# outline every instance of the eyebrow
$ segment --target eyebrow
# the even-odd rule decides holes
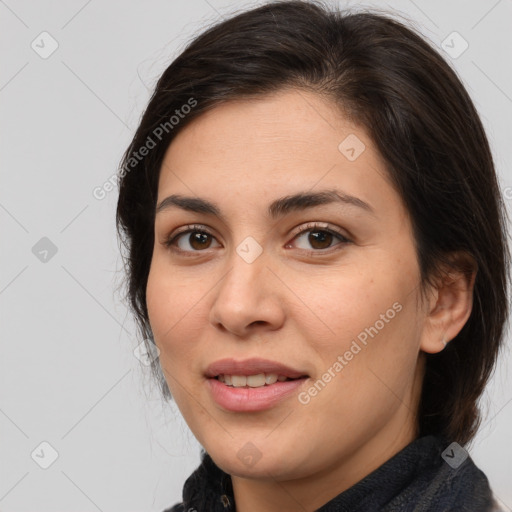
[[[375,215],[374,209],[366,202],[354,196],[346,194],[334,189],[335,190],[325,190],[317,192],[303,192],[287,196],[274,200],[269,206],[267,212],[270,218],[274,220],[284,216],[291,212],[305,210],[316,206],[336,203],[340,203],[359,208]],[[188,211],[213,215],[223,220],[224,219],[220,209],[215,203],[201,198],[185,196],[177,194],[173,194],[162,200],[156,207],[156,214],[173,207],[177,207],[182,209]]]

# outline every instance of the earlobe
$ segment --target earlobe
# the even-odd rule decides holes
[[[472,311],[473,299],[473,291],[476,274],[475,264],[471,263],[471,270],[466,266],[458,272],[451,269],[438,280],[436,288],[428,305],[420,346],[421,350],[428,353],[437,353],[442,351],[452,339],[456,337],[468,320]]]

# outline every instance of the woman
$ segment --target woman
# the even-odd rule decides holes
[[[183,500],[169,511],[493,511],[493,496],[486,476],[475,465],[464,447],[474,437],[481,419],[476,404],[493,369],[502,341],[506,315],[509,258],[502,202],[487,138],[472,102],[457,76],[432,47],[401,23],[378,13],[338,14],[315,4],[292,1],[267,4],[222,22],[197,37],[163,73],[122,163],[117,218],[119,233],[125,244],[130,301],[143,337],[160,351],[152,367],[167,399],[172,396],[202,448],[202,463],[184,485]]]

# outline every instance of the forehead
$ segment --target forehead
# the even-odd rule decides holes
[[[270,202],[271,197],[318,188],[341,188],[345,193],[359,197],[363,200],[378,205],[400,200],[390,185],[384,162],[365,130],[349,121],[334,104],[314,93],[293,89],[255,98],[230,101],[219,105],[195,119],[178,133],[166,152],[160,174],[158,202],[171,193],[179,193],[222,196],[223,200],[234,199],[233,192],[249,200],[257,195],[260,202],[263,194]]]

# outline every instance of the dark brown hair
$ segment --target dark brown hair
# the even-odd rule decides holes
[[[508,310],[509,254],[506,242],[506,216],[486,134],[473,103],[455,72],[425,39],[394,17],[375,12],[337,12],[315,2],[277,1],[243,12],[210,28],[193,40],[162,74],[133,139],[124,156],[119,175],[119,196],[116,219],[119,236],[126,250],[127,296],[141,335],[147,344],[153,343],[145,295],[154,242],[154,220],[159,174],[165,151],[177,133],[199,115],[223,102],[294,87],[316,92],[334,103],[369,134],[388,166],[389,176],[411,216],[423,286],[427,285],[457,250],[469,255],[477,267],[472,314],[458,336],[439,354],[426,354],[426,368],[418,414],[420,435],[436,434],[464,445],[473,438],[480,422],[477,402],[494,368],[503,339]],[[171,397],[157,359],[151,367],[162,388],[165,399]],[[141,147],[152,147],[140,158]]]

